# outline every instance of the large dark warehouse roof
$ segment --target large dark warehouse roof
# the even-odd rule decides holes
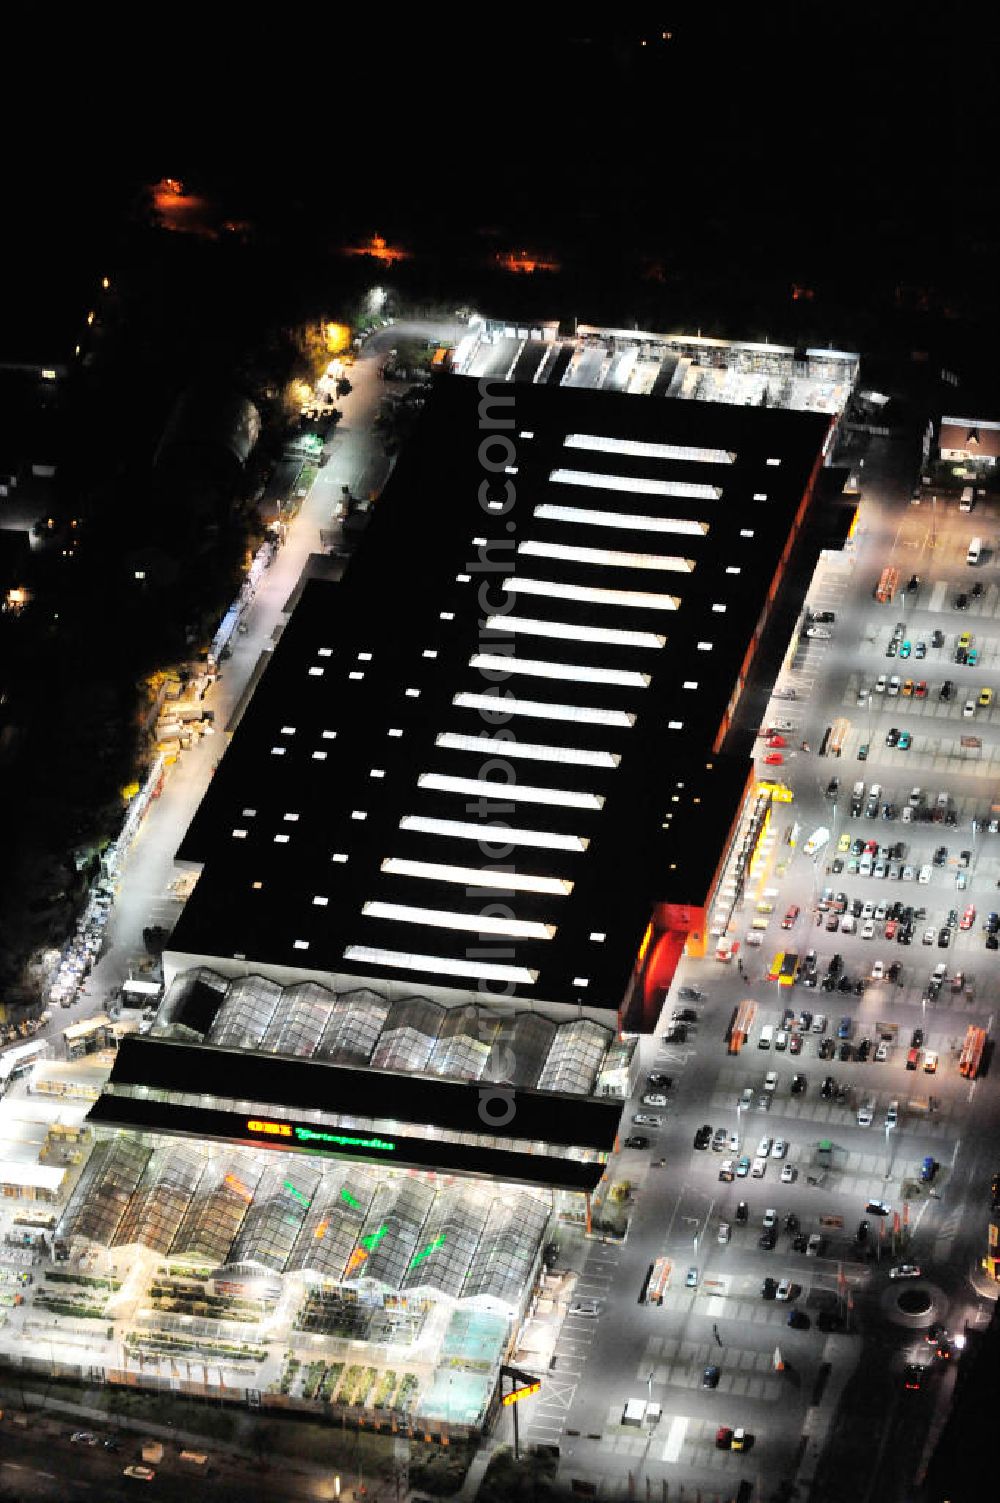
[[[572,390],[496,385],[482,426],[478,383],[455,377],[441,382],[381,501],[343,582],[308,585],[178,854],[205,867],[173,935],[170,952],[461,988],[489,980],[524,998],[617,1008],[654,901],[704,903],[750,764],[714,752],[829,428],[827,416]],[[496,849],[481,843],[490,822],[501,824]],[[480,808],[485,793],[501,808]]]

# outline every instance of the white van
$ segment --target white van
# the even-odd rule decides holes
[[[763,1050],[770,1049],[773,1041],[774,1029],[774,1025],[763,1025],[758,1041],[758,1048]]]
[[[982,547],[982,537],[974,537],[970,542],[967,553],[967,565],[974,565],[979,564]]]
[[[960,512],[971,512],[974,504],[974,492],[972,486],[965,486],[962,490],[959,505]]]
[[[825,827],[818,827],[810,836],[805,843],[803,850],[805,854],[811,856],[828,843],[830,836],[830,830]]]
[[[922,884],[929,884],[932,876],[932,867],[929,863],[921,866],[918,877],[918,882]]]
[[[762,1157],[758,1157],[753,1160],[751,1172],[751,1176],[755,1178],[763,1178],[765,1174],[768,1160]]]

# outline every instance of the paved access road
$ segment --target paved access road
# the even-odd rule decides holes
[[[326,446],[327,461],[286,534],[275,560],[261,580],[254,603],[244,616],[247,633],[232,638],[231,654],[205,700],[219,731],[228,724],[261,661],[268,654],[295,601],[300,580],[311,554],[323,552],[322,534],[337,530],[333,515],[345,484],[358,497],[383,484],[391,468],[372,423],[388,390],[398,394],[407,388],[380,380],[377,373],[389,349],[403,339],[456,341],[465,327],[448,321],[418,319],[399,322],[370,336],[348,370],[352,391],[337,401],[343,415]],[[184,901],[175,888],[186,876],[174,864],[174,853],[206,789],[228,740],[216,733],[185,752],[169,771],[161,797],[152,804],[121,873],[104,953],[72,1008],[56,1008],[44,1033],[56,1038],[67,1025],[101,1012],[143,953],[142,929],[156,923],[171,930]]]

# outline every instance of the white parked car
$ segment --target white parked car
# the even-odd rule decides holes
[[[790,1299],[793,1286],[791,1280],[787,1279],[780,1280],[776,1293],[776,1299],[780,1301],[786,1301]]]
[[[765,1077],[764,1084],[764,1090],[767,1092],[774,1092],[777,1084],[777,1073],[774,1071],[768,1071]]]
[[[643,1105],[655,1107],[666,1107],[668,1104],[667,1097],[659,1093],[648,1093],[643,1095],[641,1099]]]
[[[785,1163],[782,1167],[780,1179],[782,1183],[793,1183],[797,1176],[797,1170],[791,1164]]]
[[[919,1278],[922,1275],[919,1266],[912,1264],[902,1264],[894,1266],[890,1269],[890,1278],[894,1280],[901,1279]]]
[[[740,1139],[738,1134],[734,1132],[729,1134],[729,1152],[734,1155],[739,1155],[740,1145]]]
[[[868,1127],[872,1125],[874,1114],[874,1109],[872,1103],[867,1102],[858,1108],[857,1115],[857,1122],[860,1127]]]
[[[885,966],[883,960],[876,960],[872,966],[870,974],[872,981],[879,981],[883,979],[885,974]]]
[[[577,1299],[570,1304],[569,1311],[570,1315],[581,1317],[594,1318],[599,1317],[601,1308],[600,1302],[594,1299]]]
[[[785,1140],[781,1138],[776,1138],[773,1143],[771,1149],[771,1157],[778,1159],[783,1159],[787,1151],[787,1144]]]
[[[861,931],[861,937],[866,940],[870,940],[874,938],[875,930],[873,919],[869,919],[863,923]]]
[[[777,1221],[777,1212],[775,1208],[766,1208],[763,1220],[763,1226],[765,1230],[775,1226]]]
[[[772,1141],[770,1137],[765,1135],[761,1139],[758,1145],[757,1152],[757,1157],[764,1158],[768,1157],[770,1153]]]
[[[883,1062],[888,1059],[889,1047],[886,1041],[880,1041],[876,1048],[874,1058],[876,1062]]]

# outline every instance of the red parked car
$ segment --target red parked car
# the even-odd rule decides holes
[[[787,746],[787,741],[781,734],[773,733],[767,739],[766,745],[771,748],[783,748]]]
[[[783,764],[783,755],[779,752],[769,752],[764,758],[765,765],[778,766]]]

